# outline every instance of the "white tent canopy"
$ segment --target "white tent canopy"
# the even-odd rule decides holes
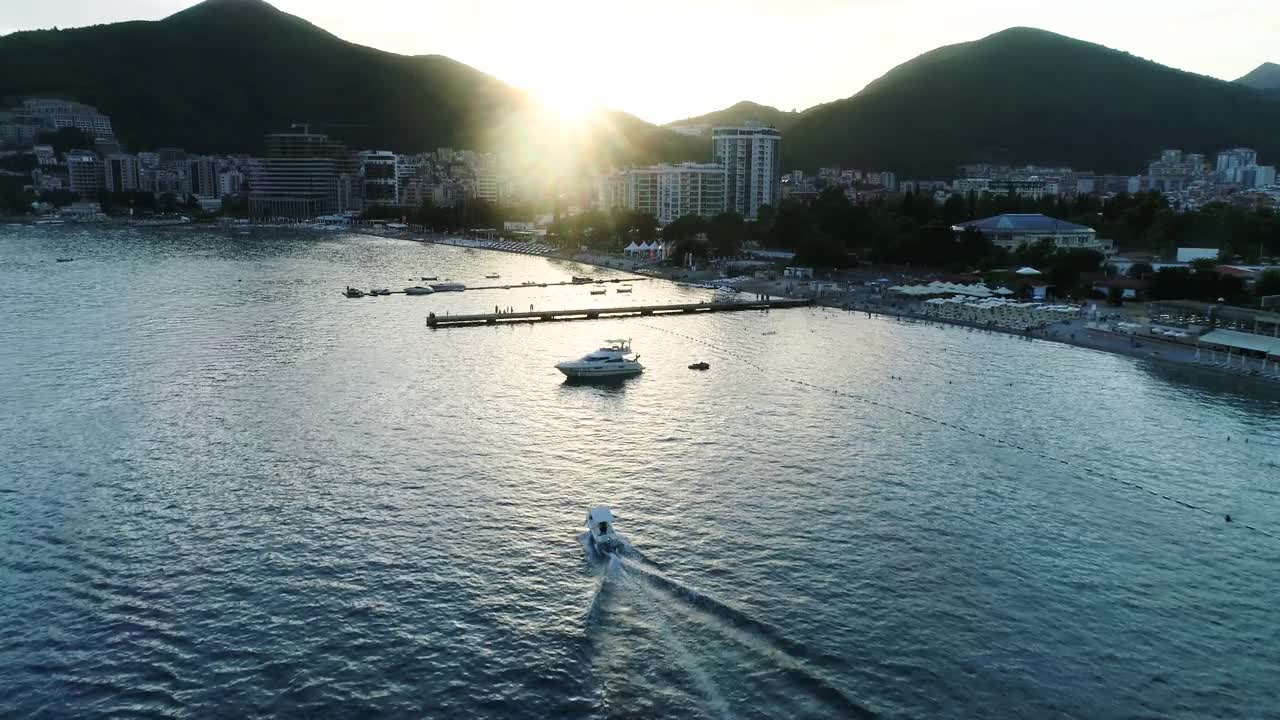
[[[1028,266],[1018,269],[1014,274],[1025,276],[1042,275],[1042,273],[1036,269]]]

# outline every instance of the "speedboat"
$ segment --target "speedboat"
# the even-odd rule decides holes
[[[498,274],[488,274],[484,276],[487,279],[499,279],[501,276]]]
[[[710,367],[709,363],[704,361],[700,362],[697,362],[689,365],[688,368],[694,370],[708,370]]]
[[[431,287],[419,286],[414,286],[412,287],[408,287],[403,290],[406,295],[427,295],[435,292]]]
[[[438,280],[438,276],[424,276],[420,278],[423,281],[433,281]]]
[[[437,282],[429,286],[436,292],[460,292],[465,290],[465,284],[458,282]]]
[[[607,293],[607,290],[603,288],[593,289],[589,291],[589,294],[594,295],[603,295]]]
[[[607,345],[576,360],[560,362],[555,367],[569,378],[581,379],[592,378],[618,378],[637,375],[643,371],[643,367],[638,361],[639,356],[634,354],[629,340],[606,340]]]
[[[343,293],[345,297],[352,298],[360,298],[365,296],[365,293],[357,288],[347,287]]]
[[[617,293],[631,293],[633,289],[629,286],[621,286],[614,291]]]
[[[623,548],[623,542],[614,529],[615,519],[608,508],[604,506],[598,506],[591,509],[588,513],[586,523],[588,530],[591,547],[599,554],[607,554],[619,551]]]
[[[575,284],[579,284],[590,283],[594,281],[591,277],[583,276],[571,276],[572,282]]]

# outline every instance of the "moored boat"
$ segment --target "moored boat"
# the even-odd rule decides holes
[[[580,379],[619,378],[637,375],[643,371],[643,367],[639,362],[639,356],[634,354],[629,340],[606,340],[607,345],[576,360],[560,362],[555,367],[569,378]]]
[[[465,283],[447,281],[445,282],[434,283],[430,285],[433,291],[438,292],[460,292],[466,289]]]
[[[404,288],[404,293],[407,295],[428,295],[435,292],[431,287],[417,286],[413,286]]]

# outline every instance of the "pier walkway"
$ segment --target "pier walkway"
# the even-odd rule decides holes
[[[429,314],[426,324],[431,328],[542,322],[624,317],[656,316],[661,315],[793,308],[812,305],[811,298],[796,299],[774,299],[755,301],[728,301],[659,305],[641,305],[563,310],[541,310],[529,312],[489,313],[461,315],[445,315]]]

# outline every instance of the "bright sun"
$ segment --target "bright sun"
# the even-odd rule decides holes
[[[591,103],[591,98],[579,88],[561,87],[542,89],[536,92],[543,110],[548,119],[565,128],[577,128],[583,126],[592,114],[600,108]]]

